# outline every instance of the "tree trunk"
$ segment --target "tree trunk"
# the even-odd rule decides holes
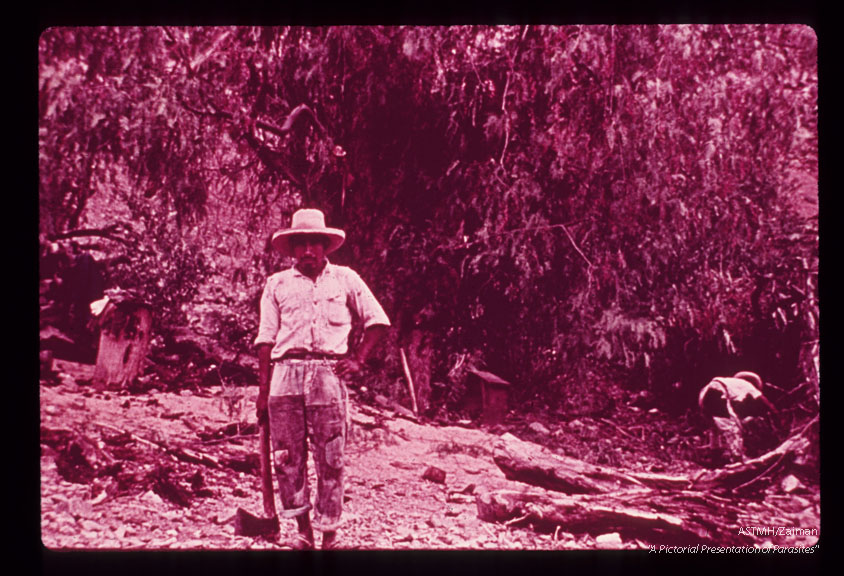
[[[142,364],[147,354],[151,337],[152,315],[148,308],[141,306],[108,304],[100,322],[101,329],[98,353],[94,377],[94,385],[103,388],[123,388],[133,381],[140,372]]]

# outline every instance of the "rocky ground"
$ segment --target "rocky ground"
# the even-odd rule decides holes
[[[257,514],[262,508],[253,407],[256,387],[243,387],[236,416],[218,387],[196,387],[168,393],[154,388],[138,395],[125,391],[96,391],[87,384],[94,366],[56,360],[56,376],[41,382],[41,540],[48,549],[285,549],[294,534],[292,521],[283,521],[279,540],[239,536],[234,531],[234,516],[238,507]],[[510,431],[526,440],[540,440],[562,452],[578,452],[579,457],[636,470],[684,474],[694,467],[691,463],[644,449],[647,440],[645,431],[604,419],[581,418],[565,423],[524,421],[490,429],[417,423],[383,407],[370,406],[358,400],[352,403],[352,426],[348,447],[345,524],[340,533],[341,548],[374,550],[423,549],[541,549],[645,548],[656,543],[621,538],[617,533],[568,533],[563,525],[551,533],[534,531],[530,524],[480,521],[474,495],[484,490],[523,489],[526,485],[507,479],[492,459],[493,448],[502,433]],[[808,528],[819,527],[819,493],[790,475],[786,483],[772,484],[758,510],[758,524]],[[782,545],[813,545],[817,537],[790,536],[788,540],[759,538]],[[626,419],[644,425],[656,415],[629,407]],[[679,430],[650,442],[679,444],[700,439],[678,439]],[[432,466],[446,473],[443,479],[427,473]]]

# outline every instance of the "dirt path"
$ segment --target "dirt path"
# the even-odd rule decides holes
[[[257,463],[257,434],[216,438],[231,420],[216,390],[162,392],[134,395],[124,392],[96,392],[81,384],[91,367],[64,363],[61,384],[41,386],[41,448],[42,542],[51,549],[282,549],[293,534],[293,521],[283,521],[280,542],[234,535],[233,516],[238,507],[257,513],[262,509]],[[553,534],[539,534],[527,527],[482,522],[478,517],[474,494],[479,490],[522,489],[525,485],[507,480],[492,460],[492,449],[498,436],[479,430],[453,426],[422,425],[353,403],[347,469],[345,523],[340,533],[341,547],[363,549],[592,549],[600,546],[596,535],[573,535],[560,530]],[[444,484],[421,478],[430,465],[446,472]],[[814,498],[795,496],[788,501],[801,510],[816,509]],[[251,409],[257,389],[247,389],[244,413],[248,424],[255,421]],[[648,542],[613,540],[612,547],[645,548]],[[78,470],[89,472],[81,478],[72,478]],[[316,486],[310,465],[311,486]]]

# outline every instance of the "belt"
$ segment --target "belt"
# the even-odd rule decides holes
[[[288,351],[277,361],[294,360],[341,360],[348,356],[344,354],[337,354],[316,352],[298,351]]]

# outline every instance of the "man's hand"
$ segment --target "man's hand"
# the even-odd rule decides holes
[[[260,393],[259,394],[256,401],[256,412],[257,418],[259,423],[266,423],[268,416],[268,396]]]
[[[355,358],[347,358],[337,362],[334,369],[335,373],[339,376],[344,378],[356,376],[361,372],[361,363]]]
[[[369,357],[370,352],[377,342],[381,340],[386,332],[387,328],[386,326],[375,324],[364,330],[363,339],[360,346],[355,355],[337,362],[334,369],[335,372],[338,376],[347,378],[357,376],[361,371],[363,362]]]

